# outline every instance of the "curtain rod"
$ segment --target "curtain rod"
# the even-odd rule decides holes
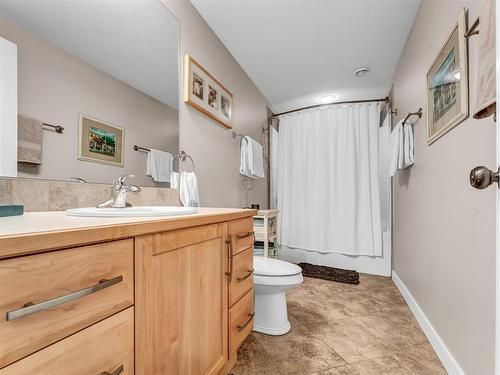
[[[336,102],[321,104],[304,107],[284,112],[276,114],[273,115],[272,118],[291,113],[308,109],[318,108],[319,107],[331,105],[342,104],[354,104],[358,103],[377,102],[384,102],[388,103],[390,98],[386,97],[384,98],[374,99],[360,100],[346,101],[340,102]]]

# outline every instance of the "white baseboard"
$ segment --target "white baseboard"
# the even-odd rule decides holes
[[[465,373],[460,366],[455,358],[449,350],[446,345],[424,313],[410,292],[394,270],[392,272],[392,279],[404,298],[423,331],[449,375],[465,375]]]

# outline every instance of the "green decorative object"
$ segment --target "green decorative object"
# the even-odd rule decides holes
[[[22,205],[0,205],[0,217],[4,217],[15,216],[23,215],[24,211],[24,206]]]

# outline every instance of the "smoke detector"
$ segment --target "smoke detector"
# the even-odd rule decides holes
[[[366,76],[369,71],[369,68],[367,67],[362,67],[360,68],[355,70],[353,74],[357,77],[360,78]]]

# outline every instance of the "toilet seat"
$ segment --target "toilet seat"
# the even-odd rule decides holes
[[[254,256],[254,275],[269,277],[281,277],[292,276],[297,275],[302,273],[302,269],[298,266],[292,263],[287,262],[276,259],[261,257]]]
[[[255,275],[254,273],[254,284],[256,287],[256,289],[259,289],[259,286],[278,286],[282,287],[291,286],[295,286],[300,284],[303,282],[303,278],[302,274],[298,274],[289,276],[271,276]]]

